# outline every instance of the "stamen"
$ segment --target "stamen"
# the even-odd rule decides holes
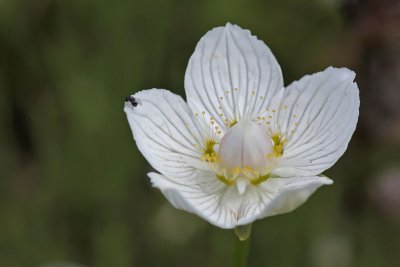
[[[235,119],[233,119],[230,123],[229,121],[229,126],[230,128],[234,126],[236,124],[237,124],[238,121]]]
[[[258,185],[265,181],[270,177],[270,173],[268,171],[268,173],[264,175],[260,175],[257,179],[250,180],[252,185]]]
[[[224,175],[220,175],[216,173],[217,174],[215,174],[218,179],[219,180],[227,185],[231,185],[235,184],[235,180],[227,179]]]
[[[254,185],[258,185],[267,180],[270,176],[270,172],[266,170],[265,174],[261,174],[256,171],[248,166],[246,166],[242,168],[237,167],[233,168],[229,174],[225,167],[222,170],[222,174],[217,170],[215,175],[218,179],[219,180],[227,185],[232,185],[236,183],[237,184],[240,180],[244,180],[239,177],[245,177],[247,181],[246,185],[250,183],[250,184]],[[243,176],[239,175],[242,174]]]

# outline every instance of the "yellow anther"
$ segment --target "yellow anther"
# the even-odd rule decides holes
[[[218,180],[219,180],[227,185],[234,185],[236,182],[236,178],[241,174],[245,175],[249,180],[252,185],[258,185],[265,181],[270,177],[270,173],[267,169],[267,171],[265,174],[261,175],[260,173],[256,171],[252,168],[248,166],[240,167],[237,166],[228,171],[226,169],[222,169],[222,172],[216,172],[215,174]]]
[[[227,185],[231,185],[235,184],[235,180],[233,179],[228,179],[224,176],[223,175],[215,174],[218,179],[219,180]]]
[[[270,177],[270,173],[268,173],[264,175],[259,175],[257,179],[255,179],[251,180],[251,184],[254,185],[258,185],[265,181]]]

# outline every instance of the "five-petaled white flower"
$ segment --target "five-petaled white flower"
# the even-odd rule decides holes
[[[331,184],[332,180],[320,174],[334,164],[344,152],[355,129],[359,112],[359,91],[354,81],[355,73],[348,69],[330,67],[321,72],[306,76],[284,88],[280,66],[267,46],[248,31],[229,23],[224,27],[214,28],[202,37],[189,61],[185,76],[186,103],[181,97],[163,89],[144,90],[128,97],[124,108],[139,150],[158,173],[148,173],[153,185],[158,188],[175,207],[198,215],[218,227],[229,228],[248,224],[258,219],[291,211],[303,203],[320,185]]]

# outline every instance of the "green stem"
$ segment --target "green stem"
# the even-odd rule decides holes
[[[239,240],[239,238],[235,237],[234,251],[232,261],[231,267],[245,267],[247,264],[247,258],[249,250],[249,248],[250,238],[247,238],[247,239],[243,241]]]

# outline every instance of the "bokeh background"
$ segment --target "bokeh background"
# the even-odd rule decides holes
[[[357,129],[346,153],[326,174],[335,180],[335,185],[319,189],[304,206],[291,213],[257,221],[253,226],[249,266],[364,267],[399,266],[400,252],[400,0],[273,0],[269,1],[243,0],[207,0],[203,1],[175,0],[154,1],[0,0],[0,267],[59,266],[229,266],[235,237],[232,231],[217,229],[193,215],[173,209],[158,190],[152,188],[146,175],[151,169],[136,147],[122,109],[125,96],[141,89],[156,87],[169,89],[184,96],[183,79],[187,62],[201,36],[210,29],[230,21],[250,30],[270,46],[281,65],[286,85],[306,74],[318,71],[330,66],[346,66],[356,71],[361,94],[361,112]]]

